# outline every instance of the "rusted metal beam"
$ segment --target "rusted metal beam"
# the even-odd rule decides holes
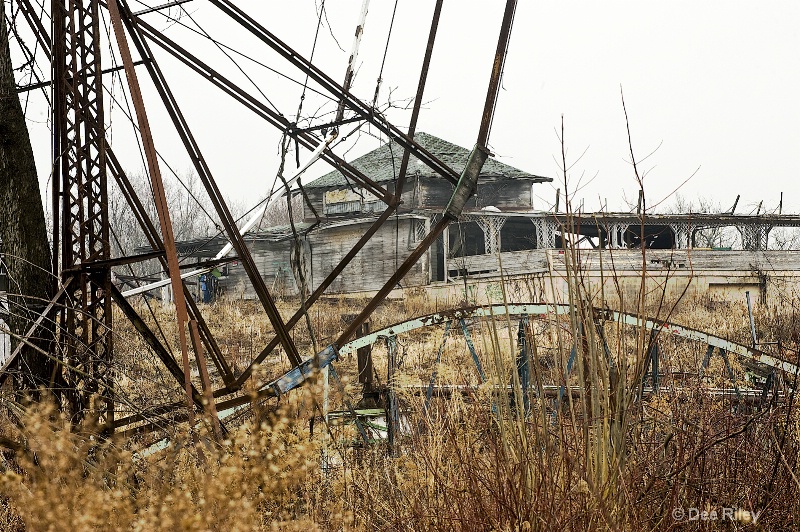
[[[125,265],[150,260],[157,259],[165,255],[164,251],[159,250],[141,254],[119,257],[110,259],[98,260],[84,263],[76,267],[62,270],[62,274],[71,274],[91,271],[94,270],[103,270],[112,267]]]
[[[112,287],[111,295],[118,306],[146,342],[153,350],[156,355],[179,385],[185,385],[184,374],[179,364],[161,343],[153,332],[133,307],[122,295],[116,287]],[[203,397],[194,386],[190,384],[190,396],[193,403],[199,408],[203,409]],[[178,405],[185,404],[186,403],[178,403]]]
[[[223,437],[217,412],[214,401],[211,382],[209,376],[203,352],[203,347],[197,322],[194,320],[190,320],[189,325],[192,341],[202,385],[204,400],[204,410],[209,419],[213,433],[217,442],[222,442]]]
[[[487,147],[488,140],[500,85],[505,60],[516,6],[516,0],[507,0],[502,23],[488,89],[477,142],[478,146]]]
[[[17,93],[22,93],[27,92],[38,89],[48,87],[52,85],[52,81],[41,81],[41,82],[25,85],[26,86],[17,87]],[[102,74],[106,74],[115,72],[123,70],[125,66],[118,66],[105,69],[101,71]],[[145,62],[140,60],[140,61],[133,62],[135,66],[141,65]]]
[[[73,278],[68,278],[53,298],[43,310],[25,334],[20,340],[18,345],[6,359],[0,361],[0,374],[4,373],[13,361],[19,354],[24,346],[44,322],[52,317],[54,308],[59,305]]]
[[[231,368],[221,351],[203,316],[185,284],[184,285],[184,292],[188,306],[189,314],[191,320],[197,323],[200,333],[200,337],[204,344],[212,361],[222,377],[227,387],[234,382],[234,376]]]
[[[17,0],[17,3],[23,15],[34,34],[38,42],[40,47],[46,55],[48,60],[52,60],[52,46],[50,37],[48,33],[30,1],[31,0]]]
[[[159,218],[164,246],[172,285],[180,344],[183,362],[185,392],[187,397],[187,412],[191,422],[194,412],[192,397],[192,387],[188,351],[187,332],[186,328],[189,320],[180,272],[171,219],[162,180],[154,142],[150,128],[147,114],[137,76],[121,19],[117,0],[108,0],[107,5],[119,50],[125,69],[130,95],[136,112],[142,144],[144,149],[152,185],[156,208]]]
[[[424,239],[417,246],[398,268],[396,272],[388,279],[384,285],[369,302],[362,311],[344,332],[339,336],[334,345],[343,345],[354,334],[357,329],[372,313],[405,276],[445,229],[449,225],[450,221],[447,217],[443,217]]]
[[[68,270],[87,262],[110,259],[111,250],[109,235],[105,140],[99,35],[100,21],[98,0],[52,0],[51,7],[53,25],[52,48],[53,110],[53,271]],[[91,405],[91,397],[96,395],[102,399],[94,404],[100,425],[110,427],[113,423],[113,388],[111,367],[112,349],[112,318],[110,292],[110,270],[79,274],[70,285],[66,309],[62,312],[60,345],[68,362],[64,368],[64,393],[74,421],[79,422],[86,416]],[[42,28],[38,26],[37,34],[42,34]]]
[[[475,189],[480,171],[488,155],[487,151],[477,144],[471,153],[451,198],[441,218],[428,234],[409,255],[364,308],[355,320],[342,334],[334,344],[340,346],[350,338],[361,323],[363,323],[405,276],[428,249],[444,231],[451,222],[458,220],[467,200]]]
[[[392,215],[397,207],[396,205],[389,205],[378,219],[374,221],[368,229],[321,283],[308,298],[305,303],[305,309],[310,308],[341,273],[372,237]],[[236,380],[233,388],[238,389],[249,379],[255,366],[260,364],[278,345],[278,340],[274,337]],[[287,327],[292,328],[302,319],[304,312],[301,307],[287,322]]]

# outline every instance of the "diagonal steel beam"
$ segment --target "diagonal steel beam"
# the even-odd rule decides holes
[[[22,349],[30,339],[52,312],[55,306],[59,304],[73,279],[71,277],[66,279],[63,285],[34,322],[25,334],[19,341],[19,343],[9,357],[0,363],[0,374],[6,371],[16,357],[18,356]]]
[[[123,297],[118,288],[112,286],[111,296],[121,310],[146,342],[152,349],[178,384],[184,386],[184,372],[173,357],[161,343],[153,332],[129,302]],[[203,397],[193,385],[190,385],[190,393],[194,405],[201,409],[203,408]]]
[[[503,66],[505,62],[511,30],[517,2],[516,0],[507,0],[503,18],[494,61],[480,126],[477,144],[483,147],[487,147],[488,140],[495,109],[503,70]]]
[[[274,329],[292,365],[299,365],[301,361],[299,354],[270,293],[234,220],[221,193],[180,109],[174,96],[167,84],[162,72],[149,47],[139,33],[126,2],[121,0],[119,13],[137,50],[141,57],[151,59],[145,64],[150,76],[181,138],[227,234]],[[115,0],[110,0],[109,5]]]
[[[106,140],[103,126],[104,106],[102,94],[99,0],[51,0],[52,27],[53,131],[53,181],[52,190],[53,212],[53,272],[72,268],[86,262],[110,258],[106,166]],[[60,345],[68,362],[63,368],[65,402],[72,413],[74,423],[79,421],[95,409],[101,425],[110,426],[113,422],[112,343],[112,314],[110,297],[110,270],[77,275],[70,285],[66,308],[62,312]],[[99,403],[92,400],[94,395],[102,398]]]
[[[143,36],[154,43],[227,94],[278,129],[286,132],[297,139],[305,147],[310,150],[314,150],[319,144],[320,140],[308,131],[302,130],[297,130],[291,122],[271,109],[194,55],[141,19],[134,19]],[[391,202],[393,197],[379,184],[326,148],[323,152],[322,158],[343,174],[347,178],[357,183],[387,204]]]
[[[147,114],[137,76],[121,19],[117,0],[108,0],[107,5],[119,50],[125,69],[129,90],[139,124],[139,130],[146,158],[153,190],[153,194],[159,219],[172,287],[183,366],[185,391],[187,396],[187,410],[190,422],[193,420],[192,388],[188,349],[188,335],[187,328],[189,320],[185,295],[183,291],[183,283],[180,277],[179,265],[172,224],[157,156]]]
[[[454,184],[458,182],[459,174],[417,143],[405,133],[393,125],[383,116],[375,111],[373,107],[361,101],[313,64],[278,38],[240,8],[229,0],[210,0],[211,3],[303,72],[338,99],[344,101],[349,108],[369,122],[404,148],[411,151],[413,155],[443,177]]]
[[[31,28],[41,48],[50,61],[52,59],[52,46],[50,37],[30,1],[31,0],[17,0],[18,5],[24,17]]]

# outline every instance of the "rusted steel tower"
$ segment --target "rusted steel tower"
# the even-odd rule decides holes
[[[113,424],[113,392],[111,382],[112,325],[110,268],[103,265],[111,256],[109,237],[106,146],[104,124],[100,41],[99,0],[52,0],[53,42],[52,68],[54,101],[53,110],[53,211],[54,215],[53,252],[55,271],[62,271],[62,281],[69,283],[62,313],[60,344],[63,350],[65,399],[71,413],[79,420],[92,409],[101,424]]]

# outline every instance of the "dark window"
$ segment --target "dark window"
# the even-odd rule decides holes
[[[479,255],[485,254],[485,241],[483,232],[476,222],[459,222],[450,225],[449,244],[451,257],[459,257]]]
[[[508,218],[502,227],[500,233],[500,239],[501,251],[505,252],[510,251],[518,251],[536,249],[536,237],[535,226],[529,218]]]
[[[644,228],[644,236],[646,248],[651,249],[673,249],[675,246],[675,236],[673,231],[669,226],[663,225],[646,225]],[[642,237],[642,226],[629,226],[624,235],[624,239],[629,248],[640,248]]]

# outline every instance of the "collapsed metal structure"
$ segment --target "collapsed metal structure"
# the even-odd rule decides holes
[[[445,396],[455,394],[474,395],[479,388],[473,384],[437,384],[436,366],[440,362],[449,331],[460,328],[481,383],[486,385],[487,379],[476,350],[469,324],[479,320],[497,320],[511,327],[518,321],[516,365],[518,385],[514,380],[507,386],[492,385],[493,391],[508,393],[513,401],[515,387],[521,392],[525,413],[529,413],[531,397],[546,398],[555,420],[566,393],[579,398],[579,387],[568,384],[579,352],[574,338],[569,356],[557,370],[555,383],[543,383],[540,378],[531,378],[539,372],[531,367],[538,364],[529,344],[529,320],[568,318],[576,312],[570,304],[516,303],[460,308],[412,318],[363,335],[340,347],[339,354],[350,354],[382,342],[386,342],[388,354],[388,380],[385,392],[387,430],[390,445],[400,426],[397,393],[399,389],[424,394],[426,407],[434,395]],[[753,330],[753,344],[748,346],[711,333],[634,313],[593,307],[590,320],[602,331],[607,323],[641,329],[649,332],[639,394],[641,398],[660,391],[695,393],[696,389],[663,382],[667,376],[662,373],[662,341],[668,337],[680,338],[707,347],[696,375],[703,379],[715,352],[723,359],[730,388],[709,388],[703,391],[711,397],[724,399],[737,404],[762,404],[769,402],[771,393],[775,401],[783,400],[786,394],[778,389],[790,386],[787,377],[793,377],[793,387],[800,370],[797,365],[785,360],[786,353],[778,346],[779,356],[767,353],[757,341]],[[394,382],[394,372],[397,368],[398,338],[418,330],[445,325],[445,329],[429,384],[399,386]],[[745,368],[764,381],[753,388],[740,389],[728,355],[736,357]],[[610,367],[616,365],[607,346],[605,351]]]
[[[191,422],[196,411],[205,409],[213,420],[217,411],[253,401],[253,396],[240,392],[255,368],[280,345],[294,368],[259,393],[263,396],[284,392],[299,384],[313,367],[325,366],[335,359],[338,351],[449,224],[459,216],[466,200],[471,196],[484,161],[490,155],[487,144],[516,4],[516,0],[507,0],[476,144],[463,172],[458,173],[413,141],[443,2],[436,2],[410,123],[406,134],[350,91],[353,54],[343,84],[338,83],[230,0],[210,0],[210,4],[300,71],[340,103],[335,122],[301,129],[144,21],[141,15],[176,3],[134,14],[125,0],[52,0],[52,32],[48,32],[30,0],[18,0],[18,5],[37,40],[51,62],[53,101],[53,272],[57,275],[57,294],[19,344],[23,344],[45,320],[58,323],[57,357],[62,361],[57,389],[63,390],[63,401],[76,421],[91,415],[109,432],[148,420],[151,416],[180,410],[180,403],[161,405],[118,420],[114,416],[112,302],[116,304],[152,349],[178,384],[185,388],[188,408],[182,418]],[[280,131],[297,144],[311,151],[311,163],[317,156],[385,203],[385,210],[315,291],[309,295],[292,317],[284,321],[253,260],[235,220],[152,51],[154,43]],[[143,65],[185,147],[237,258],[244,268],[276,335],[242,372],[234,372],[181,279],[170,218],[154,143],[135,67]],[[311,360],[302,360],[289,332],[398,207],[405,182],[409,158],[412,154],[454,185],[454,193],[442,217],[337,340]],[[101,55],[101,10],[108,10],[135,110],[158,216],[158,225],[151,219],[105,137]],[[173,287],[182,360],[178,361],[111,281],[111,267],[158,258]],[[364,120],[405,149],[396,187],[390,192],[335,154],[330,145],[341,124]],[[108,208],[108,182],[117,183],[153,250],[136,256],[112,257]],[[197,390],[191,380],[188,344],[192,344],[203,390]],[[212,389],[205,357],[215,366],[225,385]],[[332,137],[319,136],[321,127],[333,130]],[[142,60],[134,64],[129,42]],[[19,347],[3,366],[10,364]]]
[[[307,376],[321,367],[331,369],[340,354],[424,326],[459,321],[467,337],[463,319],[498,314],[530,316],[569,312],[567,306],[537,304],[467,309],[417,318],[348,342],[369,316],[451,222],[458,219],[489,153],[487,144],[516,3],[507,0],[477,141],[463,172],[458,173],[413,141],[440,17],[443,0],[436,2],[410,121],[406,134],[350,91],[359,30],[344,80],[340,85],[229,0],[210,0],[211,4],[307,76],[339,102],[335,121],[301,129],[134,14],[125,0],[52,0],[52,32],[46,30],[29,0],[18,0],[18,6],[52,65],[53,113],[53,271],[57,274],[55,296],[0,368],[5,371],[26,340],[45,322],[55,321],[59,335],[56,354],[62,362],[56,385],[75,422],[92,415],[109,432],[116,430],[132,433],[157,427],[153,420],[168,412],[173,420],[190,421],[202,410],[210,417],[216,436],[222,434],[218,419],[249,404],[255,396],[242,390],[252,380],[255,368],[281,347],[293,367],[257,390],[255,397],[278,397],[303,384]],[[309,158],[295,177],[319,157],[384,203],[385,209],[350,250],[288,320],[283,320],[243,238],[256,216],[239,228],[150,47],[153,43],[309,151]],[[412,154],[455,186],[453,196],[437,223],[334,342],[311,359],[302,360],[290,332],[399,206]],[[218,256],[192,272],[181,274],[161,174],[135,66],[145,67],[212,203],[229,243]],[[224,355],[182,278],[228,260],[232,250],[243,267],[276,334],[245,368],[238,372]],[[132,96],[159,219],[152,220],[105,137],[100,44],[101,9],[108,11]],[[130,321],[186,395],[186,411],[182,402],[162,403],[115,420],[115,395],[113,382],[112,303]],[[153,286],[122,293],[111,283],[111,268],[156,258],[170,278],[154,285],[172,284],[182,359],[177,360],[127,298]],[[391,191],[344,161],[331,147],[341,125],[356,121],[366,121],[405,149],[395,188]],[[767,374],[773,370],[797,374],[798,367],[758,350],[702,332],[618,312],[598,311],[598,317],[707,343],[704,367],[715,349],[736,354]],[[153,251],[131,256],[112,256],[107,186],[111,180],[119,187]],[[189,346],[196,358],[201,390],[192,383]],[[214,388],[209,376],[209,363],[216,369],[224,385]],[[142,60],[134,63],[129,41]],[[651,375],[657,380],[657,357]]]

